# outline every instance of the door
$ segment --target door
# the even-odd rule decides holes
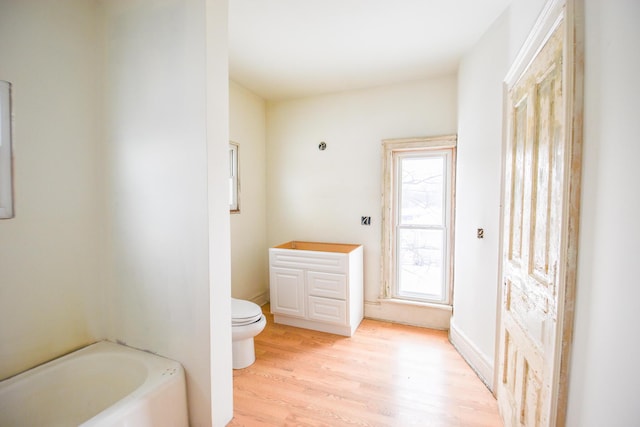
[[[570,344],[573,312],[576,260],[580,168],[579,130],[575,124],[581,124],[575,117],[573,55],[566,51],[568,28],[564,5],[553,1],[538,25],[538,34],[530,35],[529,54],[523,55],[507,78],[505,100],[507,126],[505,150],[503,210],[503,233],[501,271],[502,294],[499,333],[497,396],[505,426],[548,426],[563,425],[566,400],[567,360]]]

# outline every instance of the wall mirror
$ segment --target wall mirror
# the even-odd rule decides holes
[[[234,142],[230,142],[229,147],[229,177],[230,199],[230,213],[239,213],[240,211],[239,203],[240,193],[239,166],[239,144]]]
[[[12,131],[11,94],[11,84],[6,81],[0,80],[0,219],[6,219],[14,217],[13,200],[13,173],[12,150]]]

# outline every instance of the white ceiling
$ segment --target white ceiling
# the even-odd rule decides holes
[[[508,5],[512,0],[229,0],[229,62],[231,79],[270,101],[352,89],[364,88],[455,73],[461,56],[474,45],[486,30]]]

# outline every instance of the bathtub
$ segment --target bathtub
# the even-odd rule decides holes
[[[0,427],[18,426],[23,427],[47,426],[120,427],[179,427],[188,425],[184,371],[179,363],[165,358],[117,344],[101,341],[0,382]]]

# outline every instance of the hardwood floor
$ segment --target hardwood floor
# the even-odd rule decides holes
[[[229,426],[458,426],[502,426],[498,413],[495,399],[448,341],[446,332],[388,323],[365,319],[353,337],[345,337],[275,324],[267,306],[262,309],[267,314],[268,326],[255,340],[257,362],[244,370],[234,370],[234,417]]]

